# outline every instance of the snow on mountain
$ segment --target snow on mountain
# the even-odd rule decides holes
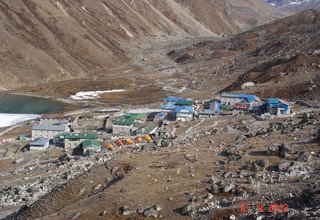
[[[265,2],[266,2],[276,7],[277,7],[281,10],[286,12],[295,13],[309,9],[315,9],[320,8],[320,0],[265,0]]]

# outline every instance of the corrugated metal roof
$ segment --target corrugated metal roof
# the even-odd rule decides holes
[[[137,114],[131,114],[125,115],[114,120],[111,122],[115,125],[128,125],[128,126],[137,124],[141,123],[138,121],[145,121],[147,118],[147,114],[143,113],[139,113]]]
[[[289,106],[290,105],[289,102],[286,101],[281,99],[275,98],[267,98],[267,102],[271,104],[277,104],[281,103]]]
[[[178,97],[168,96],[170,97],[165,98],[165,101],[170,102],[176,102],[174,103],[178,102],[189,101],[193,102],[193,100],[191,99],[186,99]]]
[[[279,102],[280,101],[276,98],[267,98],[267,102],[271,104],[278,104]]]
[[[68,126],[67,124],[59,125],[47,125],[42,124],[38,125],[34,125],[32,126],[32,130],[50,131],[63,131],[61,132],[65,131]]]
[[[162,109],[165,109],[174,110],[176,106],[172,103],[170,102],[168,103],[167,103],[161,106]]]
[[[170,102],[168,101],[173,102],[178,102],[178,101],[183,99],[181,98],[176,97],[170,96],[166,98],[165,97],[165,101],[166,101]]]
[[[249,94],[245,94],[231,93],[223,93],[222,92],[221,97],[237,98],[241,98],[246,99],[250,102],[257,101],[261,101],[260,98],[254,95]]]
[[[37,139],[36,139],[29,144],[32,146],[44,146],[48,144],[49,140],[50,139],[41,137]]]
[[[157,123],[150,123],[146,125],[141,127],[135,131],[137,132],[135,133],[140,134],[145,133],[149,134],[155,130],[157,127],[158,129],[158,127]],[[144,130],[144,132],[141,131]]]
[[[82,147],[85,149],[91,147],[93,147],[99,149],[101,148],[100,142],[97,140],[84,140],[82,143]]]
[[[186,105],[190,106],[193,105],[194,101],[192,100],[179,100],[177,103],[177,105]]]

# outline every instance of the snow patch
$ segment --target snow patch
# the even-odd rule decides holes
[[[255,83],[251,82],[245,82],[247,83],[243,83],[241,86],[241,89],[244,89],[248,87],[252,87],[255,86]]]
[[[99,91],[88,91],[84,92],[82,91],[78,92],[74,95],[71,95],[70,98],[76,100],[82,100],[95,99],[100,98],[100,95],[104,93],[112,93],[123,92],[126,90],[118,89],[117,90],[113,90]]]
[[[41,115],[33,114],[10,114],[0,113],[0,127],[6,127],[15,125],[20,123],[26,121],[38,118]]]

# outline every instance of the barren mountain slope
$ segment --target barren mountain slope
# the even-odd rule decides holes
[[[206,0],[192,1],[168,0],[164,1],[148,0],[144,1],[140,0],[86,0],[74,1],[62,0],[58,1],[48,0],[26,0],[16,1],[2,0],[0,4],[0,36],[1,40],[0,51],[0,90],[26,85],[37,85],[41,83],[84,77],[106,72],[111,68],[127,65],[131,61],[132,55],[140,47],[151,43],[191,37],[203,37],[234,34],[240,31],[242,27],[235,22],[236,17],[240,12],[225,1]]]
[[[168,55],[180,65],[188,74],[191,87],[195,91],[202,92],[209,91],[216,93],[222,90],[240,90],[243,83],[252,82],[259,85],[242,90],[245,92],[257,93],[264,97],[269,96],[273,96],[292,99],[299,99],[303,98],[308,99],[319,100],[320,76],[320,45],[319,41],[320,35],[320,11],[310,10],[272,23],[218,42],[209,40],[198,43],[184,49],[171,51]]]
[[[261,0],[229,0],[230,4],[233,6],[234,10],[233,17],[235,21],[238,25],[240,27],[243,29],[248,29],[271,21],[283,17],[287,16],[287,14],[274,9],[276,8],[270,5],[266,4],[265,3],[265,2]]]

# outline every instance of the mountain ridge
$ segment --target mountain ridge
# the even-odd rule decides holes
[[[18,86],[38,85],[42,83],[54,82],[76,78],[80,78],[108,72],[110,69],[128,65],[139,49],[151,43],[197,37],[213,37],[237,34],[245,29],[248,17],[230,2],[225,1],[205,0],[193,1],[171,0],[162,1],[152,0],[141,1],[123,0],[94,0],[68,1],[64,0],[54,1],[26,0],[16,1],[2,0],[0,4],[0,36],[4,43],[0,45],[0,58],[1,90],[13,89]],[[241,9],[253,11],[251,15],[255,25],[269,21],[259,14],[265,4],[259,0],[259,10],[249,4]],[[269,8],[267,13],[278,13]]]
[[[295,13],[303,11],[309,9],[316,9],[320,8],[320,1],[318,0],[265,0],[265,2],[266,2],[274,6],[275,6],[281,10],[288,13]]]

